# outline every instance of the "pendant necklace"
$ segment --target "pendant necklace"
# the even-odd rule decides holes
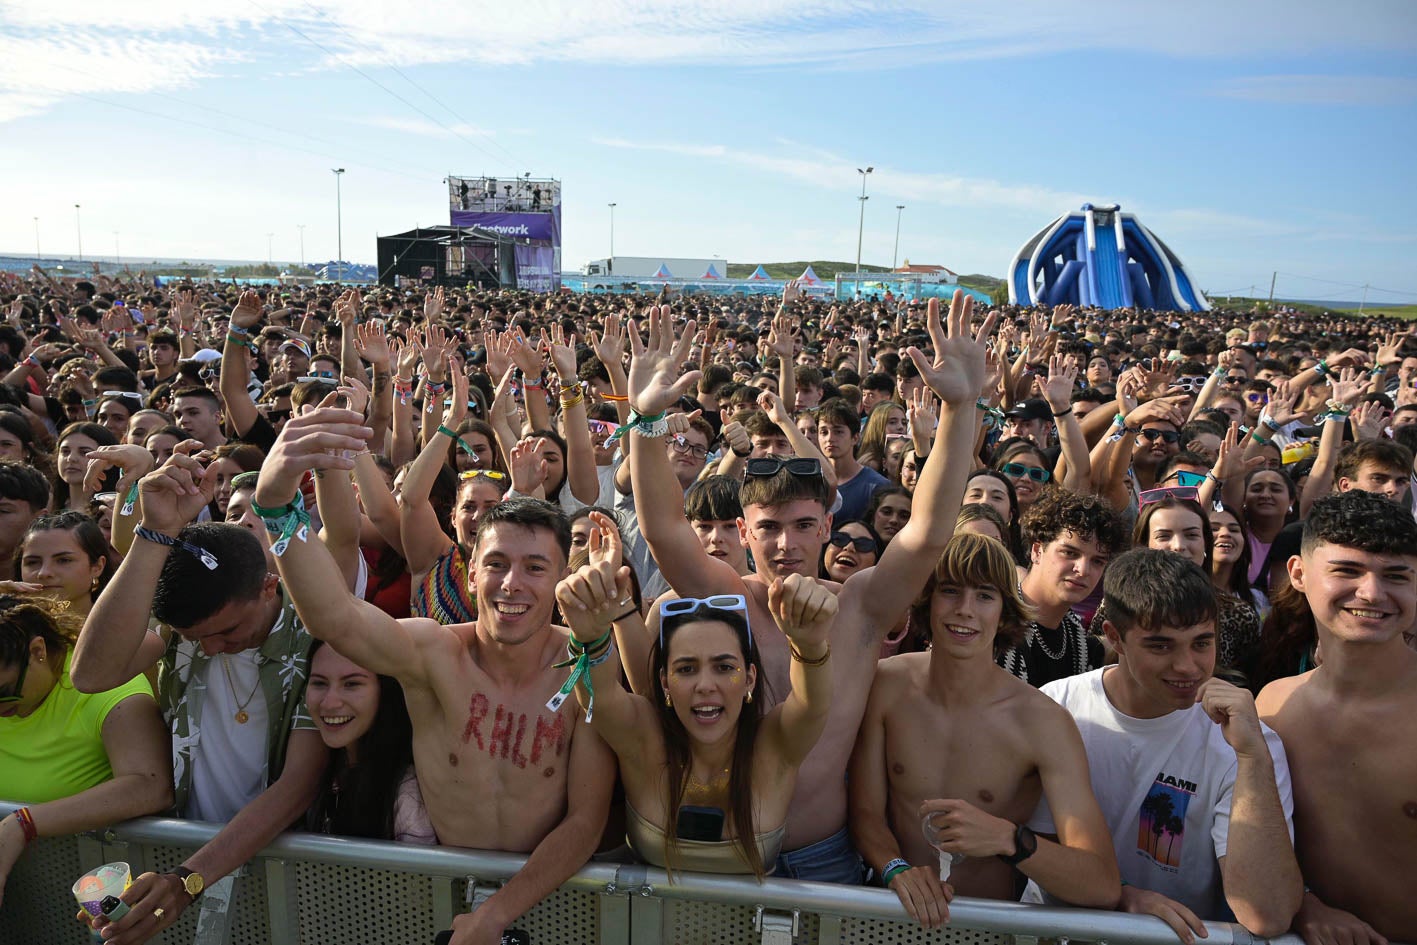
[[[229,660],[223,659],[222,664],[224,672],[233,699],[238,705],[233,717],[237,723],[244,725],[249,721],[250,716],[245,710],[256,694],[260,687],[260,681],[259,676],[251,692],[243,701],[237,694],[229,665]]]

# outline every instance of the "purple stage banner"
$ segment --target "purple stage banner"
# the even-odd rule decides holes
[[[451,225],[456,226],[475,227],[515,239],[526,239],[549,242],[555,245],[560,245],[559,208],[553,213],[510,213],[451,210]]]
[[[518,289],[540,292],[551,292],[555,290],[558,275],[555,265],[555,250],[548,246],[542,246],[517,244],[514,248],[516,269],[516,284]]]

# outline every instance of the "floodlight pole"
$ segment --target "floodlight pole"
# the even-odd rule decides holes
[[[343,261],[342,244],[342,206],[341,179],[345,168],[331,169],[336,176],[337,190],[337,282],[342,284],[342,265]]]
[[[80,206],[77,202],[74,206],[76,213],[76,229],[78,244],[78,262],[83,262],[82,247],[82,235]]]
[[[858,229],[858,250],[857,254],[855,272],[859,274],[861,269],[862,244],[864,232],[864,212],[865,202],[869,199],[866,194],[867,178],[869,174],[873,172],[874,168],[870,166],[864,169],[858,168],[858,172],[862,177],[862,192],[859,198],[860,204],[860,215]],[[859,280],[856,288],[859,293]]]
[[[897,205],[898,214],[897,225],[892,261],[892,271],[897,267],[897,262],[901,222],[901,216],[905,205]]]
[[[609,234],[610,238],[609,247],[609,257],[613,266],[614,250],[614,210],[617,205],[615,202],[608,203],[610,216],[609,227]]]
[[[302,270],[305,268],[305,255],[303,237],[305,225],[301,224],[296,226],[299,232],[300,254],[300,263]]]

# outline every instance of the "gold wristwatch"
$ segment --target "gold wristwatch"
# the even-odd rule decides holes
[[[194,900],[202,893],[205,887],[205,881],[201,874],[180,865],[173,872],[180,880],[185,892]]]

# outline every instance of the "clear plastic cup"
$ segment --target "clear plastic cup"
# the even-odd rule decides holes
[[[96,868],[86,873],[73,884],[72,892],[80,907],[93,918],[105,915],[112,919],[120,917],[128,910],[120,901],[121,896],[131,885],[131,869],[127,862],[114,862]],[[93,932],[94,940],[100,940],[99,933]]]
[[[954,864],[961,862],[966,859],[966,855],[947,852],[942,849],[939,837],[940,825],[934,824],[934,818],[945,815],[943,811],[935,811],[922,816],[922,832],[927,841],[939,854],[939,877],[942,882],[948,882]]]

